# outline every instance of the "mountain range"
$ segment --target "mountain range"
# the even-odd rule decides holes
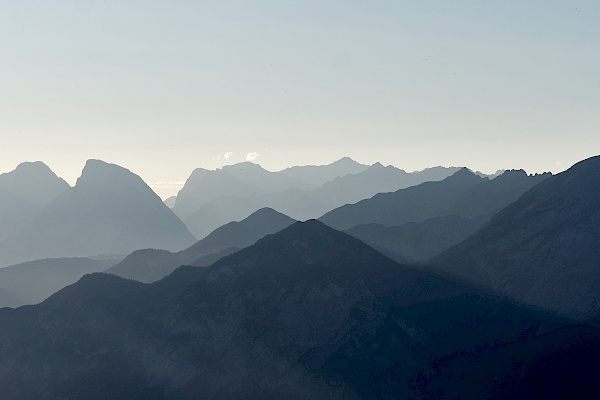
[[[0,265],[8,265],[20,262],[45,258],[60,257],[84,257],[103,253],[127,254],[137,249],[151,247],[173,250],[180,250],[194,243],[195,239],[179,219],[143,181],[140,177],[121,167],[96,160],[88,160],[75,186],[67,189],[23,224],[21,229],[0,243]]]
[[[594,157],[578,163],[566,171],[543,181],[493,217],[488,225],[471,237],[435,258],[435,269],[494,290],[529,304],[557,312],[578,319],[592,318],[600,312],[598,300],[600,293],[600,157]]]
[[[507,171],[492,180],[477,175],[466,168],[462,168],[452,175],[439,182],[426,182],[419,185],[389,193],[380,193],[354,204],[345,205],[323,215],[319,220],[334,228],[344,230],[360,225],[376,223],[385,226],[399,226],[409,222],[422,222],[429,219],[443,216],[456,215],[468,218],[493,214],[516,199],[528,189],[550,176],[549,172],[545,174],[527,175],[523,170]]]
[[[510,343],[528,332],[540,332],[538,326],[553,327],[558,323],[547,315],[523,308],[479,291],[395,263],[361,242],[314,220],[293,225],[205,268],[181,267],[166,278],[149,286],[105,274],[88,275],[35,307],[0,310],[0,384],[6,397],[51,398],[176,399],[301,398],[406,398],[418,390],[406,385],[415,370],[453,349],[472,351],[492,343]]]
[[[201,238],[216,228],[232,220],[241,220],[260,208],[269,207],[298,220],[316,218],[327,212],[345,204],[356,202],[382,192],[393,191],[427,181],[444,179],[460,168],[436,167],[410,173],[392,166],[385,167],[379,163],[369,166],[360,165],[347,157],[329,165],[296,167],[278,172],[269,172],[252,163],[242,163],[212,171],[198,169],[194,171],[177,197],[173,210],[181,218],[196,237]],[[314,186],[322,181],[319,187]]]
[[[85,246],[85,234],[96,235],[96,241],[113,240],[135,244],[124,260],[107,270],[114,257],[38,260],[0,269],[0,304],[42,303],[0,310],[0,392],[5,399],[39,398],[44,399],[235,399],[260,398],[397,399],[467,398],[490,399],[549,398],[596,398],[600,393],[600,313],[598,309],[600,244],[600,156],[584,160],[559,175],[527,175],[523,170],[509,170],[491,179],[463,168],[442,179],[384,193],[333,210],[318,220],[299,222],[271,208],[262,208],[238,222],[228,222],[197,242],[173,212],[137,176],[122,168],[91,159],[75,186],[46,199],[25,226],[0,244],[0,254],[6,258],[6,250],[32,249],[31,244],[53,244],[60,251],[61,236],[51,233],[69,231],[74,246]],[[364,166],[344,158],[336,168],[291,169],[291,181],[280,171],[277,179],[250,163],[231,167],[223,187],[231,191],[249,173],[248,187],[257,192],[249,197],[282,196],[290,200],[299,192],[327,193],[324,188],[350,181],[355,186],[386,175],[399,176],[400,170],[379,165]],[[325,171],[339,173],[344,165],[359,171],[318,184]],[[168,248],[167,232],[187,232],[188,242],[179,239],[179,249]],[[232,196],[218,196],[204,203],[223,206],[241,204]],[[94,252],[114,254],[119,244],[114,242]],[[164,240],[157,245],[139,247],[157,237]]]

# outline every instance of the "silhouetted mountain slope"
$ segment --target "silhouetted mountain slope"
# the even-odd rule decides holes
[[[484,286],[492,288],[521,301],[578,318],[587,318],[598,312],[598,301],[600,290],[600,157],[593,157],[576,164],[568,170],[544,181],[527,192],[519,199],[494,216],[488,225],[471,238],[440,255],[436,262],[436,268]]]
[[[428,380],[421,374],[415,375],[415,386],[420,388],[420,395],[430,399],[432,395],[440,398],[505,399],[589,399],[598,397],[600,393],[600,329],[583,326],[567,326],[539,336],[531,334],[513,343],[501,344],[483,349],[475,358],[473,354],[458,353],[447,355],[434,362],[435,374]]]
[[[39,305],[0,312],[0,383],[5,398],[55,398],[118,399],[155,398],[166,399],[319,398],[342,399],[407,398],[417,390],[406,382],[417,368],[428,368],[428,362],[456,350],[472,351],[490,342],[510,342],[541,321],[550,328],[553,324],[547,318],[474,290],[397,264],[358,240],[313,221],[293,225],[219,261],[207,268],[182,267],[160,281],[146,287],[103,274],[89,275]]]
[[[11,301],[0,301],[0,307],[16,307],[27,304],[37,304],[61,289],[79,280],[82,276],[94,272],[99,272],[107,268],[110,264],[85,258],[61,258],[57,259],[44,259],[11,266],[0,269],[0,289],[11,295]]]
[[[244,248],[253,244],[262,237],[279,231],[293,224],[295,220],[270,208],[263,208],[256,211],[242,221],[236,222],[231,222],[217,229],[205,238],[180,253],[187,260],[192,261],[209,254],[217,253],[231,247]]]
[[[397,262],[408,263],[424,261],[438,254],[459,243],[474,233],[488,221],[490,216],[485,215],[468,219],[455,215],[434,218],[421,222],[412,222],[399,226],[386,227],[379,224],[358,225],[344,232],[363,241]]]
[[[509,171],[492,180],[480,177],[465,168],[440,182],[428,182],[391,193],[382,193],[357,203],[343,206],[325,214],[319,220],[336,229],[344,230],[360,225],[375,223],[387,226],[399,226],[409,222],[420,222],[433,218],[451,215],[457,215],[468,218],[494,213],[519,197],[524,191],[547,178],[550,174],[529,176],[521,171]]]
[[[129,255],[123,260],[117,264],[105,270],[104,272],[124,278],[146,283],[150,283],[159,280],[173,272],[176,268],[187,263],[178,253],[173,253],[166,250],[152,249],[137,250]]]
[[[147,249],[134,252],[120,263],[105,271],[122,277],[148,283],[161,279],[172,272],[178,267],[185,264],[199,266],[206,266],[222,257],[240,249],[251,245],[264,236],[279,231],[295,222],[294,220],[269,208],[259,210],[240,222],[232,222],[217,229],[209,235],[183,251],[176,253],[160,250]]]
[[[127,254],[137,249],[150,247],[179,250],[188,246],[195,241],[185,226],[149,187],[138,176],[123,168],[96,160],[89,160],[86,165],[75,187],[67,190],[41,211],[23,231],[3,243],[0,249],[0,254],[4,264],[27,260],[49,257],[76,256],[86,256],[103,253],[122,253]]]
[[[19,165],[15,170],[0,175],[0,242],[7,240],[9,236],[13,235],[31,220],[33,216],[63,192],[70,188],[65,181],[58,177],[44,164],[40,162],[27,162]]]
[[[191,262],[187,265],[198,267],[206,267],[211,265],[215,262],[224,257],[242,249],[238,247],[230,247],[218,252],[209,254],[202,256]]]

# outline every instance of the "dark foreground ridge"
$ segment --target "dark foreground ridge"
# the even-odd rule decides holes
[[[395,263],[358,240],[313,220],[293,225],[219,261],[207,268],[183,267],[157,283],[146,285],[105,274],[89,275],[36,306],[0,310],[0,383],[4,398],[86,399],[218,399],[277,398],[383,399],[421,397],[427,393],[430,378],[423,383],[422,376],[436,377],[431,362],[452,354],[484,354],[478,351],[494,344],[509,344],[526,335],[538,335],[564,322],[473,289]]]

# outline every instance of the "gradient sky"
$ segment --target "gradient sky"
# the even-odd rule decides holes
[[[347,155],[361,162],[391,164],[410,171],[436,165],[460,165],[487,172],[508,168],[523,168],[529,172],[560,171],[580,160],[600,153],[600,1],[446,1],[322,1],[154,1],[8,0],[0,2],[0,173],[12,170],[22,161],[42,160],[73,185],[87,158],[98,158],[121,165],[140,175],[163,197],[174,192],[195,167],[213,168],[246,160],[248,154],[268,170],[278,170],[291,165],[326,164]]]

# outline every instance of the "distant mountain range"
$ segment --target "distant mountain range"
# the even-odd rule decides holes
[[[179,250],[192,244],[196,241],[184,225],[148,186],[136,175],[121,167],[96,160],[89,160],[86,165],[75,187],[66,189],[51,202],[25,222],[20,230],[0,243],[0,264],[7,265],[25,261],[51,257],[84,256],[107,253],[127,254],[137,249],[151,247]]]
[[[492,180],[480,177],[466,169],[464,169],[440,182],[430,182],[391,193],[379,194],[370,199],[336,209],[323,216],[321,220],[362,240],[398,262],[422,262],[461,242],[484,225],[494,213],[505,207],[529,189],[550,176],[550,174],[528,175],[523,171],[506,171]]]
[[[194,171],[178,195],[173,211],[181,218],[196,237],[201,238],[216,228],[232,220],[241,220],[260,208],[269,207],[298,220],[316,218],[331,210],[348,203],[353,203],[381,192],[389,192],[431,180],[441,180],[455,172],[460,168],[435,167],[416,172],[409,173],[392,166],[385,167],[378,163],[371,166],[360,165],[347,157],[329,165],[318,166],[295,167],[278,172],[269,172],[252,163],[237,164],[212,171],[198,169]]]
[[[598,301],[600,297],[600,157],[593,157],[576,164],[568,170],[544,181],[527,192],[523,196],[494,216],[490,223],[473,236],[442,254],[435,261],[436,269],[499,292],[526,303],[580,319],[592,318],[600,312]]]
[[[544,174],[528,175],[523,170],[507,171],[492,180],[478,176],[466,168],[462,168],[451,176],[436,182],[426,182],[419,185],[389,193],[381,193],[357,203],[345,205],[323,215],[319,220],[336,229],[345,230],[359,225],[376,223],[387,227],[398,226],[411,222],[422,222],[429,219],[452,215],[456,215],[467,218],[472,218],[488,214],[491,215],[518,198],[522,194],[531,187],[549,177],[549,173]]]

